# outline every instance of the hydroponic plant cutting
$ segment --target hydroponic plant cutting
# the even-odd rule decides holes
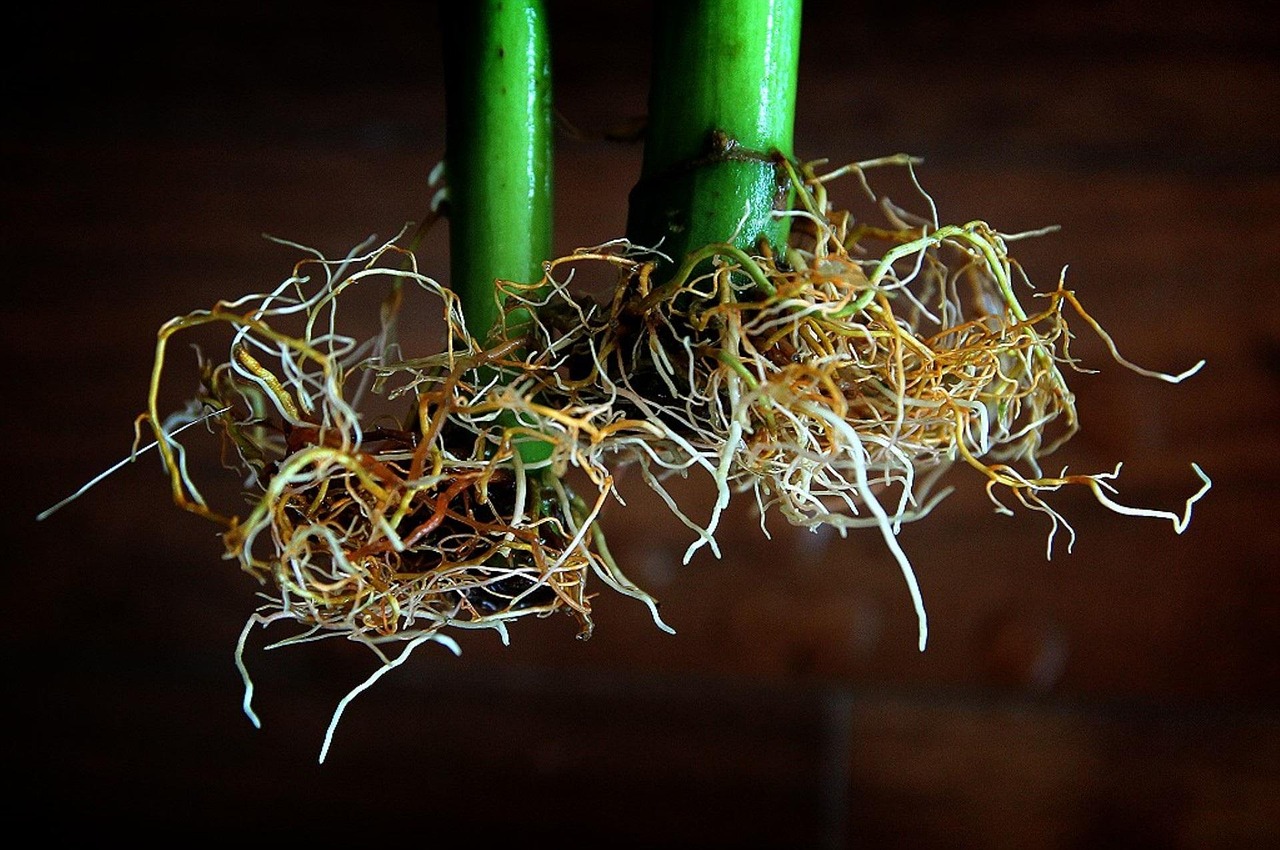
[[[321,751],[323,761],[346,703],[429,641],[459,652],[458,631],[488,627],[508,641],[512,620],[565,613],[587,638],[594,628],[590,600],[597,582],[646,604],[663,631],[657,600],[630,580],[610,553],[601,520],[607,511],[626,511],[614,485],[623,468],[637,469],[690,536],[685,562],[702,546],[719,554],[715,531],[733,497],[753,499],[765,535],[771,516],[801,527],[878,532],[902,573],[926,648],[925,596],[897,536],[902,524],[923,519],[953,486],[983,486],[1001,513],[1022,507],[1048,516],[1050,553],[1056,532],[1074,533],[1050,500],[1065,485],[1088,488],[1104,508],[1185,528],[1210,479],[1193,463],[1200,485],[1180,512],[1126,505],[1113,488],[1120,468],[1087,474],[1047,473],[1042,463],[1080,427],[1067,374],[1086,368],[1070,355],[1071,325],[1080,322],[1102,339],[1117,363],[1155,379],[1180,382],[1201,367],[1168,375],[1131,364],[1060,276],[1051,288],[1036,289],[1009,250],[1037,233],[1008,234],[983,221],[947,222],[917,179],[918,159],[900,154],[841,165],[795,157],[792,144],[802,8],[799,0],[718,0],[656,4],[651,95],[642,171],[630,192],[627,233],[600,245],[552,257],[552,87],[545,3],[526,0],[445,5],[447,144],[431,207],[449,226],[449,287],[436,282],[409,226],[392,239],[334,259],[298,245],[303,259],[276,285],[174,318],[160,329],[146,410],[138,421],[154,438],[177,505],[222,525],[226,555],[261,583],[262,605],[250,615],[237,647],[246,713],[257,723],[244,651],[252,627],[286,621],[302,627],[276,645],[334,636],[352,638],[375,651],[380,666],[337,706]],[[246,505],[213,506],[189,472],[187,436],[210,428],[220,436],[224,455],[243,477]],[[225,330],[226,348],[191,359],[173,354],[173,341],[210,326]],[[711,497],[705,516],[685,507],[664,484],[673,475],[701,477]],[[396,329],[429,318],[444,323],[439,349],[405,351]],[[195,369],[197,390],[180,410],[160,409],[172,372]],[[879,175],[903,173],[916,194],[903,203],[875,190]],[[377,332],[365,339],[347,329],[366,324],[370,290],[376,290]],[[588,292],[584,280],[607,281],[605,295]],[[425,299],[434,315],[406,311]]]

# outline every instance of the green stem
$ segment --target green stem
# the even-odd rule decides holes
[[[773,211],[789,208],[790,182],[782,163],[793,156],[792,150],[800,36],[801,0],[659,0],[655,3],[653,64],[647,133],[641,177],[631,194],[627,236],[636,244],[658,248],[675,261],[665,272],[670,274],[687,254],[711,243],[729,243],[750,252],[764,239],[777,249],[786,243],[789,219],[773,217]]]
[[[484,342],[502,320],[507,331],[517,332],[521,314],[515,311],[504,318],[495,282],[501,280],[530,284],[541,280],[543,265],[552,253],[552,117],[551,66],[547,11],[544,0],[470,0],[442,4],[446,97],[446,148],[451,286],[460,298],[468,332]],[[518,437],[515,442],[525,464],[543,463],[552,452],[546,440]],[[510,426],[523,424],[511,415],[503,421]]]
[[[532,283],[542,278],[542,263],[552,256],[552,148],[551,69],[547,14],[544,0],[469,0],[442,4],[446,94],[446,171],[449,193],[451,287],[459,294],[470,333],[484,340],[501,315],[495,288],[495,279]]]

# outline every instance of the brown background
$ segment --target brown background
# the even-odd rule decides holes
[[[1118,485],[1127,502],[1179,510],[1199,461],[1216,482],[1182,537],[1161,521],[1117,517],[1075,492],[1055,501],[1080,532],[1074,552],[1045,560],[1043,516],[995,517],[975,477],[957,470],[955,495],[901,538],[919,573],[933,628],[927,652],[914,650],[914,618],[897,569],[874,531],[835,540],[774,527],[766,542],[744,502],[725,523],[724,556],[678,564],[687,538],[650,496],[631,486],[631,510],[606,519],[615,553],[633,578],[660,598],[675,637],[657,631],[641,606],[604,591],[596,602],[596,637],[578,642],[567,618],[517,623],[507,649],[490,633],[461,634],[461,659],[429,646],[351,704],[325,766],[315,760],[335,703],[374,669],[373,656],[344,640],[264,653],[261,631],[250,642],[262,731],[243,718],[232,651],[255,587],[221,556],[213,526],[174,509],[153,458],[126,469],[42,524],[33,517],[122,456],[143,403],[155,327],[171,316],[277,282],[298,256],[261,238],[264,231],[338,253],[423,214],[426,175],[442,154],[444,110],[435,4],[222,4],[183,11],[85,11],[48,3],[14,39],[6,85],[3,353],[4,358],[6,763],[22,809],[53,829],[76,823],[170,836],[216,832],[432,843],[448,835],[515,843],[527,835],[578,846],[915,847],[1260,846],[1280,838],[1280,594],[1276,425],[1280,412],[1280,77],[1276,22],[1259,4],[969,3],[951,9],[810,1],[805,23],[796,153],[843,162],[903,151],[925,157],[920,175],[946,221],[983,218],[1006,232],[1059,224],[1059,233],[1017,247],[1034,279],[1047,287],[1066,263],[1073,286],[1134,361],[1174,372],[1205,356],[1203,373],[1176,387],[1126,373],[1083,331],[1078,352],[1101,372],[1074,380],[1085,430],[1060,457],[1077,472],[1126,464]],[[649,4],[553,2],[558,108],[588,136],[625,123],[645,111]],[[640,147],[563,136],[557,150],[557,247],[565,251],[621,235]],[[442,229],[422,254],[428,270],[447,278]]]

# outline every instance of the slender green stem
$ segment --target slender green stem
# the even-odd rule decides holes
[[[777,248],[785,244],[789,220],[772,216],[773,211],[787,208],[791,187],[783,162],[793,156],[792,150],[800,36],[801,0],[656,0],[654,22],[654,46],[648,126],[641,177],[631,194],[627,236],[634,242],[659,249],[674,260],[669,275],[687,254],[711,243],[729,243],[751,251],[764,239]]]
[[[468,0],[442,4],[446,94],[446,171],[450,236],[450,285],[460,297],[468,332],[484,341],[503,318],[496,280],[536,284],[552,251],[552,108],[550,44],[545,0]],[[516,437],[516,445],[526,465],[547,460],[551,446],[541,439]],[[521,323],[518,311],[505,316],[505,328],[512,330]],[[514,415],[503,419],[508,426],[524,424]]]
[[[544,0],[471,0],[442,4],[446,93],[446,170],[449,192],[451,286],[461,299],[469,332],[483,340],[501,315],[494,283],[498,279],[529,283],[541,279],[543,261],[550,259],[552,247],[552,147],[551,68],[547,13]]]

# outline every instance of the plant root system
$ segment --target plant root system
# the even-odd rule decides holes
[[[1071,319],[1099,334],[1118,363],[1173,383],[1192,375],[1155,373],[1127,362],[1060,275],[1055,287],[1038,292],[1008,250],[1023,234],[1004,235],[983,221],[945,225],[915,178],[914,159],[896,156],[826,170],[824,162],[786,163],[793,198],[786,248],[710,245],[674,262],[654,247],[619,240],[547,261],[542,281],[498,282],[506,318],[485,341],[469,335],[455,295],[422,272],[401,238],[330,261],[312,249],[278,287],[174,318],[160,329],[147,410],[137,424],[152,430],[178,505],[222,525],[226,556],[260,581],[262,603],[247,622],[236,653],[246,684],[245,711],[256,721],[242,655],[251,626],[293,620],[303,631],[275,645],[341,635],[368,645],[383,663],[340,707],[427,641],[458,650],[449,630],[493,628],[506,640],[516,618],[567,613],[583,638],[590,635],[593,580],[643,602],[664,631],[655,600],[628,579],[610,555],[599,520],[622,467],[637,468],[693,536],[685,560],[704,545],[717,553],[716,528],[732,497],[750,494],[764,527],[772,514],[801,527],[876,528],[903,572],[918,614],[920,649],[927,635],[923,596],[897,534],[903,524],[926,517],[948,490],[943,480],[956,464],[972,470],[1002,513],[1017,505],[1049,516],[1052,536],[1069,527],[1048,496],[1067,485],[1086,487],[1110,510],[1171,521],[1181,533],[1210,480],[1194,466],[1203,483],[1181,514],[1120,504],[1110,483],[1120,469],[1094,474],[1045,473],[1041,463],[1080,427],[1067,374],[1083,368],[1070,353]],[[198,389],[175,413],[160,410],[171,382],[171,340],[212,328],[226,334],[221,357],[197,357]],[[240,476],[241,512],[211,505],[198,487],[192,434],[215,435],[223,462]],[[397,338],[399,307],[411,290],[437,303],[445,335],[441,347],[410,357]],[[871,190],[870,177],[886,169],[905,175],[927,214],[915,214]],[[663,482],[690,473],[706,475],[712,507],[705,516],[678,502]],[[364,340],[345,330],[355,291],[381,291],[375,332]],[[867,214],[834,205],[827,190],[840,177],[854,182]],[[603,270],[604,295],[582,284]],[[404,646],[393,659],[382,648],[394,641]]]

